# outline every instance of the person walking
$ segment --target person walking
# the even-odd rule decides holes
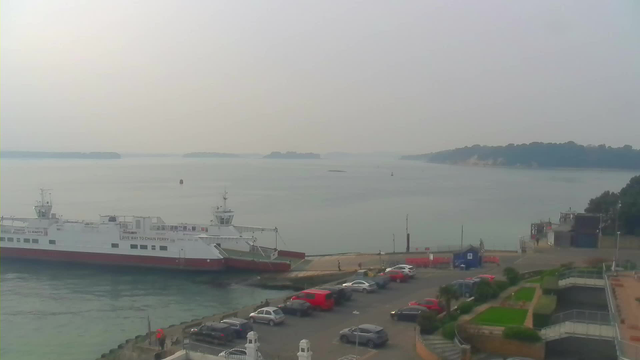
[[[162,329],[158,329],[156,335],[156,339],[157,337],[158,344],[161,350],[165,350],[164,349],[166,342],[166,336],[163,330]]]
[[[341,265],[340,260],[337,261],[338,265],[338,271],[341,271]]]

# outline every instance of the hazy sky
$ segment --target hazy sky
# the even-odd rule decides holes
[[[330,1],[104,0],[56,1],[2,0],[0,10],[0,119],[2,149],[68,151],[172,152],[207,151],[234,152],[307,151],[378,151],[425,152],[473,144],[501,144],[543,141],[640,146],[640,1],[371,1]]]

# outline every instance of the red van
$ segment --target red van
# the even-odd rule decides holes
[[[335,304],[335,300],[331,291],[325,290],[309,289],[311,290],[305,290],[293,296],[291,300],[302,300],[308,302],[313,308],[317,309],[328,310],[332,310]]]

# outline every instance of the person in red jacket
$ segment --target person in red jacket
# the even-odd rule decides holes
[[[162,329],[158,329],[156,335],[157,341],[158,339],[158,344],[161,350],[164,350],[165,345],[166,341],[166,336],[163,330]]]

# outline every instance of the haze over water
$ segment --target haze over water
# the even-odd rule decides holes
[[[283,236],[279,246],[312,254],[358,251],[367,252],[392,251],[392,233],[396,234],[396,250],[404,249],[405,217],[409,213],[413,247],[459,244],[460,225],[464,223],[466,244],[484,238],[487,247],[513,249],[519,236],[528,234],[529,222],[544,218],[556,219],[559,212],[571,207],[582,211],[590,198],[606,190],[619,190],[636,173],[592,170],[537,170],[444,166],[388,159],[344,160],[183,159],[179,158],[126,158],[118,161],[3,160],[0,167],[0,187],[3,215],[32,216],[32,207],[41,187],[53,189],[54,211],[69,219],[97,220],[98,214],[157,215],[169,222],[209,222],[211,206],[218,205],[225,187],[230,194],[229,206],[237,211],[234,223],[242,225],[277,226]],[[229,310],[283,293],[236,286],[223,290],[206,285],[206,276],[169,272],[14,262],[2,261],[0,276],[1,356],[3,360],[62,358],[73,360],[93,359],[126,339],[145,332],[147,314],[151,315],[154,328]],[[274,246],[274,234],[258,235],[261,244]],[[327,172],[333,169],[347,172]]]

